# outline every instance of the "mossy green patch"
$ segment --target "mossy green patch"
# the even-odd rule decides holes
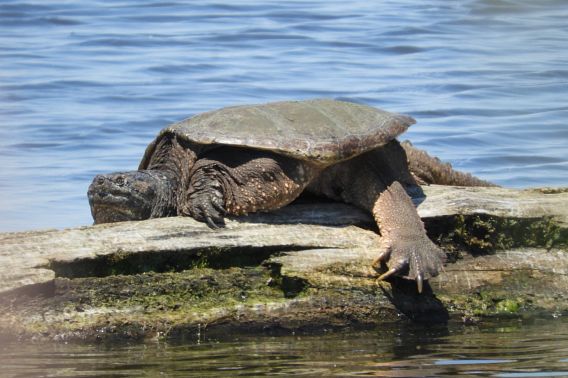
[[[427,220],[427,228],[430,237],[435,240],[450,252],[450,261],[452,261],[452,253],[462,249],[474,254],[488,253],[497,250],[503,250],[522,247],[543,247],[547,249],[555,247],[568,247],[568,229],[561,227],[553,218],[549,217],[531,219],[505,218],[481,214],[467,216],[461,215]]]
[[[509,313],[513,314],[518,312],[520,310],[521,304],[519,301],[512,299],[504,299],[506,300],[499,301],[495,306],[496,311],[499,313]]]
[[[506,317],[520,313],[522,309],[528,305],[525,300],[518,298],[503,298],[500,293],[492,292],[486,292],[482,294],[472,295],[454,295],[450,296],[440,295],[439,297],[451,313],[457,314],[461,314],[466,317],[495,317],[506,316]]]
[[[267,303],[276,303],[285,301],[285,290],[274,284],[269,269],[261,267],[247,268],[233,268],[224,269],[196,268],[180,272],[150,273],[69,279],[65,278],[56,278],[54,292],[49,296],[12,298],[11,303],[2,303],[0,307],[4,314],[18,314],[14,317],[30,319],[28,323],[20,325],[26,333],[40,334],[53,336],[54,334],[93,333],[100,328],[112,325],[116,331],[124,334],[125,330],[144,329],[144,324],[154,324],[153,328],[163,333],[172,327],[190,323],[207,323],[211,313],[223,311],[230,315],[232,309],[244,306],[252,306]]]
[[[471,293],[455,294],[438,293],[440,299],[451,313],[460,314],[466,318],[507,317],[516,317],[541,311],[550,306],[550,299],[540,298],[535,304],[533,291],[544,292],[540,289],[536,288],[535,280],[538,279],[533,277],[525,271],[520,270],[504,273],[499,280],[484,285],[475,289]],[[547,286],[547,282],[542,282],[543,287]]]

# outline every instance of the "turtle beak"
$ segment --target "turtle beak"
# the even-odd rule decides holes
[[[117,173],[106,175],[97,175],[93,180],[89,188],[87,193],[91,209],[91,213],[96,224],[133,220],[148,219],[150,215],[154,193],[149,185],[144,185],[144,178],[137,172],[128,172],[124,173]]]

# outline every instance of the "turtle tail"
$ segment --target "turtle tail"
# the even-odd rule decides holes
[[[457,171],[452,168],[451,164],[442,162],[440,159],[431,156],[424,151],[416,148],[408,141],[401,142],[401,145],[405,151],[407,156],[410,170],[418,183],[422,185],[427,184],[449,185],[462,186],[477,186],[494,187],[498,185],[478,178],[468,173]]]

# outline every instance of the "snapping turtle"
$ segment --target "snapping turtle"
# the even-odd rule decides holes
[[[393,274],[416,281],[420,292],[424,280],[437,275],[442,266],[445,255],[428,237],[409,195],[420,190],[418,183],[473,185],[489,185],[467,174],[461,173],[407,144],[400,144],[395,138],[415,122],[411,117],[387,112],[369,106],[326,99],[304,101],[278,102],[261,105],[231,107],[201,114],[165,128],[147,148],[138,170],[96,176],[87,191],[95,223],[100,223],[180,215],[190,216],[215,228],[223,225],[223,217],[277,209],[293,201],[305,190],[317,195],[352,204],[372,213],[379,227],[381,236],[378,256],[373,265],[377,270],[387,267],[387,271],[378,278],[383,279]]]

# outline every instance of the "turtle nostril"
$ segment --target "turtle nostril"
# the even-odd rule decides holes
[[[98,183],[96,184],[102,185],[105,181],[104,177],[100,176],[99,176],[96,181]]]

